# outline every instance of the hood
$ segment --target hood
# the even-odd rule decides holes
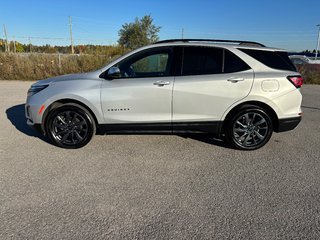
[[[87,79],[97,78],[101,72],[96,71],[96,72],[83,73],[77,74],[69,74],[55,77],[46,79],[45,80],[41,80],[33,84],[33,86],[40,85],[46,85],[54,82],[65,81],[69,81]]]

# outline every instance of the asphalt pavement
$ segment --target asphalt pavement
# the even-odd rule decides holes
[[[254,151],[240,151],[228,148],[223,142],[202,137],[167,135],[119,135],[97,136],[85,147],[77,150],[66,150],[54,146],[25,124],[24,105],[27,90],[32,82],[0,81],[0,239],[320,239],[320,86],[304,85],[302,89],[303,97],[303,120],[295,130],[273,135],[269,143],[261,149]]]

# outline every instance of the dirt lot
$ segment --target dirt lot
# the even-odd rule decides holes
[[[230,149],[224,144],[218,141],[202,138],[161,135],[124,135],[96,136],[90,144],[80,150],[66,150],[55,147],[25,125],[23,105],[30,82],[0,81],[0,88],[0,233],[0,239],[192,239],[320,239],[320,86],[304,85],[302,91],[304,96],[303,105],[304,119],[295,131],[278,134],[274,134],[269,144],[257,151],[246,152]]]

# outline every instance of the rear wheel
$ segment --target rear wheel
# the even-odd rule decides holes
[[[46,123],[46,131],[51,141],[56,145],[60,147],[67,148],[80,148],[86,145],[91,139],[96,132],[96,128],[94,120],[92,116],[86,109],[79,105],[75,104],[65,104],[61,106],[52,110],[49,114]]]
[[[272,120],[266,111],[261,108],[254,106],[248,106],[244,107],[232,117],[228,121],[226,124],[226,129],[225,129],[227,140],[232,146],[238,149],[245,150],[254,150],[259,148],[265,145],[269,140],[272,134],[273,130]]]

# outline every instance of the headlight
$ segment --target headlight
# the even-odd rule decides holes
[[[31,87],[28,91],[27,96],[30,97],[39,92],[48,87],[50,85],[39,85],[37,86],[31,86]]]

